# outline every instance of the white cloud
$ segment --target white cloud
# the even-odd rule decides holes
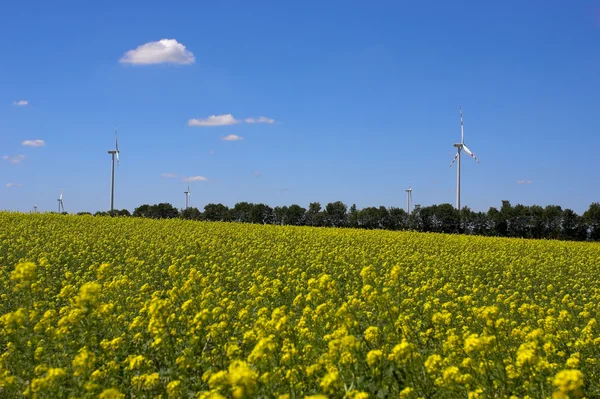
[[[221,126],[232,125],[240,123],[240,121],[235,119],[232,114],[225,114],[223,115],[212,115],[207,118],[203,119],[190,119],[188,122],[188,126],[210,127],[215,126]]]
[[[250,124],[259,123],[263,123],[272,124],[276,121],[274,119],[263,116],[262,116],[258,118],[249,118],[245,119],[245,122]]]
[[[1,158],[13,164],[17,164],[24,160],[25,158],[25,156],[21,154],[14,156],[10,156],[6,155]]]
[[[5,184],[6,189],[7,188],[19,187],[23,186],[20,184],[12,183],[9,183]]]
[[[230,134],[228,135],[221,138],[221,139],[225,141],[236,141],[243,140],[243,137],[234,134]]]
[[[518,179],[517,184],[531,184],[533,183],[532,180],[519,180]]]
[[[23,146],[34,147],[41,147],[45,146],[45,141],[43,140],[37,139],[35,140],[24,140],[22,143]]]
[[[178,176],[174,173],[161,173],[161,175],[159,175],[163,178],[175,178]]]
[[[166,63],[181,64],[191,64],[195,62],[195,58],[192,52],[186,50],[185,46],[174,39],[162,39],[158,41],[145,43],[132,50],[127,51],[119,61],[123,63],[142,65]]]
[[[206,177],[202,176],[192,176],[190,177],[186,177],[182,180],[185,182],[206,181],[208,180]]]
[[[13,101],[13,103],[12,104],[16,106],[24,106],[28,105],[28,101],[26,100],[19,100],[17,101]]]

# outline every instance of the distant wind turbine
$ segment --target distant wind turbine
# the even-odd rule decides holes
[[[407,213],[409,217],[410,215],[410,207],[412,199],[412,189],[410,185],[409,188],[405,190],[407,194]]]
[[[115,156],[116,154],[117,163],[118,167],[120,165],[119,154],[118,143],[118,139],[117,130],[115,126],[115,150],[109,150],[108,153],[112,155],[111,178],[111,202],[110,207],[111,215],[114,210],[114,174],[115,170],[114,166],[115,160]]]
[[[470,155],[473,159],[479,163],[479,161],[473,152],[468,149],[464,142],[464,128],[462,112],[462,108],[459,107],[460,112],[461,134],[461,142],[452,145],[457,148],[457,153],[454,158],[450,166],[451,167],[458,158],[457,169],[457,191],[456,208],[460,211],[460,199],[461,179],[460,175],[461,167],[461,151],[464,149],[465,152]]]
[[[62,188],[59,197],[57,201],[58,201],[58,213],[60,214],[62,208],[62,212],[64,212],[63,197],[63,191]],[[37,206],[36,207],[37,209]]]
[[[190,194],[191,194],[189,182],[188,183],[187,191],[184,192],[184,193],[186,197],[185,209],[187,210],[189,206],[189,202]]]

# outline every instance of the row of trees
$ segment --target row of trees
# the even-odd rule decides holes
[[[533,238],[539,239],[588,240],[600,241],[600,203],[593,203],[583,215],[576,214],[573,210],[551,205],[545,207],[537,206],[511,205],[509,201],[502,201],[502,205],[499,209],[492,207],[486,212],[475,212],[466,207],[459,211],[450,204],[445,204],[422,207],[417,205],[409,216],[403,208],[369,207],[358,210],[354,204],[349,209],[342,201],[328,203],[323,209],[320,203],[314,202],[305,208],[298,205],[271,207],[267,205],[241,202],[230,208],[222,204],[207,204],[202,213],[197,207],[180,210],[167,203],[151,205],[145,204],[135,209],[132,216],[158,219],[171,218],[179,218],[195,220],[217,221],[304,226],[345,227],[370,229],[411,230],[427,232],[457,233],[490,236]],[[128,210],[113,211],[115,216],[131,216]],[[99,212],[95,215],[108,214]]]

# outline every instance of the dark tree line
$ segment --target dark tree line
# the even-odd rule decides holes
[[[342,202],[338,201],[327,204],[323,209],[319,202],[310,203],[307,209],[298,205],[270,207],[269,205],[240,202],[231,208],[222,204],[207,204],[202,213],[197,207],[179,210],[168,203],[163,203],[152,205],[145,204],[135,209],[132,215],[126,210],[115,210],[113,216],[129,216],[159,219],[178,218],[194,220],[323,227],[343,227],[369,229],[408,230],[424,232],[457,233],[473,235],[568,240],[589,240],[600,241],[600,203],[593,203],[581,217],[571,209],[563,209],[559,206],[549,205],[545,207],[520,205],[512,206],[509,201],[502,201],[502,205],[499,209],[492,207],[486,212],[475,212],[466,207],[459,211],[450,204],[435,205],[424,207],[416,205],[409,216],[403,208],[369,207],[358,210],[355,204],[349,208]],[[109,215],[105,212],[99,212],[94,215]]]

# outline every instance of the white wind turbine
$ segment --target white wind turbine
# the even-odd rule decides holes
[[[118,141],[117,130],[115,126],[115,150],[111,150],[107,152],[112,155],[111,178],[111,205],[110,207],[111,211],[111,215],[114,210],[114,173],[115,167],[114,169],[115,155],[116,155],[117,162],[117,166],[121,165],[120,164],[119,156]]]
[[[184,193],[186,197],[186,202],[185,209],[187,210],[189,206],[189,200],[191,192],[190,189],[189,180],[188,183],[187,191],[184,192]]]
[[[407,194],[407,213],[409,217],[410,215],[410,207],[412,199],[412,188],[410,185],[409,188],[405,190]]]
[[[460,194],[461,182],[460,178],[461,162],[461,151],[464,149],[466,153],[470,155],[473,159],[479,163],[479,161],[473,152],[468,149],[464,142],[464,129],[462,113],[462,108],[459,107],[460,112],[461,134],[461,142],[452,145],[457,148],[457,153],[454,158],[450,166],[451,167],[458,158],[457,169],[457,199],[456,208],[460,211]]]
[[[57,201],[58,201],[58,213],[60,214],[62,208],[62,212],[64,212],[63,197],[63,191],[62,188],[59,197]],[[36,207],[37,209],[37,206]]]

